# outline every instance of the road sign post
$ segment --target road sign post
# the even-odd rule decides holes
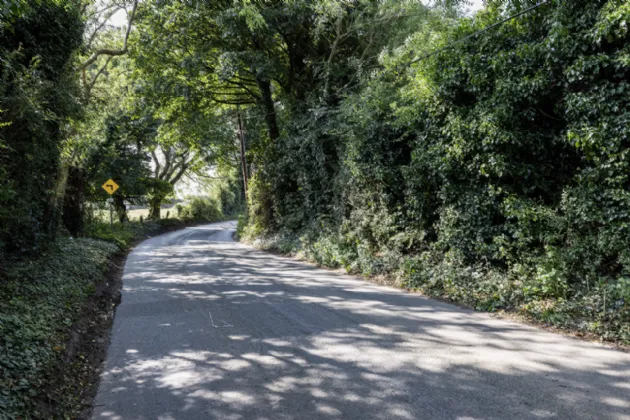
[[[109,197],[106,202],[109,204],[110,218],[110,227],[113,228],[113,198]]]
[[[114,194],[119,188],[119,186],[111,179],[107,180],[102,186],[102,187],[110,196]],[[110,226],[113,230],[113,198],[111,197],[107,199],[107,203],[109,204],[110,210]]]

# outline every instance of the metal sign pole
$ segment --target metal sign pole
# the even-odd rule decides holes
[[[113,197],[112,199],[111,197],[107,199],[108,204],[109,202],[110,218],[110,228],[114,229],[113,228]]]

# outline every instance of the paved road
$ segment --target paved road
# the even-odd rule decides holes
[[[93,419],[255,419],[259,420],[316,419],[630,419],[630,355],[459,308],[255,250],[232,241],[233,222],[185,229],[146,241],[132,252],[125,267],[123,299],[116,314],[108,356],[95,406]]]

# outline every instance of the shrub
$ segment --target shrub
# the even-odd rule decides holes
[[[193,197],[188,200],[189,201],[188,205],[182,208],[180,214],[181,214],[181,218],[198,222],[217,222],[225,219],[216,200],[206,197]]]

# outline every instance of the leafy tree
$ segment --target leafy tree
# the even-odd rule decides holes
[[[99,0],[94,2],[82,2],[81,13],[85,22],[84,31],[84,43],[81,50],[80,62],[75,68],[79,77],[81,91],[80,100],[83,107],[83,117],[71,121],[62,145],[61,165],[55,188],[59,195],[64,195],[63,221],[66,228],[74,235],[81,235],[83,223],[84,188],[88,184],[86,164],[90,154],[101,143],[94,138],[96,133],[104,134],[107,118],[116,114],[123,108],[125,95],[121,95],[121,88],[125,88],[126,78],[121,73],[128,70],[128,62],[124,58],[128,49],[127,45],[131,34],[138,1]],[[111,24],[112,16],[122,11],[127,11],[127,23],[123,32]],[[124,206],[119,200],[117,207],[120,213]],[[126,217],[123,211],[120,216]]]
[[[105,139],[99,147],[94,150],[86,166],[88,170],[88,179],[91,183],[91,196],[98,199],[103,199],[109,195],[100,187],[108,179],[113,179],[121,188],[112,196],[114,205],[119,221],[123,222],[128,219],[125,202],[141,203],[152,188],[152,184],[149,180],[151,173],[146,145],[153,141],[156,134],[156,123],[149,118],[142,118],[134,119],[124,114],[110,116],[106,122],[107,126]]]
[[[85,32],[86,41],[83,50],[86,56],[78,67],[81,77],[84,102],[89,102],[92,91],[99,79],[108,69],[113,59],[127,54],[129,40],[135,21],[138,0],[112,0],[106,1],[86,2],[82,12],[87,22]],[[127,21],[122,36],[118,28],[112,26],[110,22],[113,16],[123,11],[126,13]]]
[[[209,3],[199,2],[152,1],[146,3],[139,12],[140,44],[142,48],[137,51],[137,64],[149,74],[154,74],[154,85],[167,92],[207,98],[219,104],[234,105],[256,104],[262,108],[269,136],[273,140],[281,135],[273,94],[287,98],[286,105],[306,100],[313,92],[318,83],[324,83],[324,97],[329,97],[334,77],[336,88],[347,88],[358,80],[351,70],[359,68],[366,72],[376,61],[376,56],[387,40],[383,33],[392,33],[391,25],[427,9],[409,2],[406,10],[392,6],[379,8],[379,2],[363,1],[352,3],[332,1],[282,1],[234,3],[230,1]]]
[[[150,178],[146,180],[146,184],[148,191],[149,218],[156,220],[161,218],[161,206],[165,199],[175,191],[172,183],[158,178]]]

